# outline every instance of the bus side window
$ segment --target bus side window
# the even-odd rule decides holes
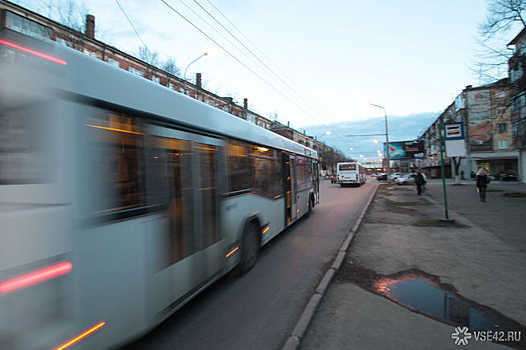
[[[182,140],[158,137],[152,137],[149,155],[149,170],[150,181],[148,189],[150,194],[149,204],[162,205],[167,211],[167,243],[166,248],[168,252],[166,263],[163,263],[163,268],[172,265],[197,251],[194,228],[194,207],[192,165],[194,154],[192,142]]]
[[[97,200],[93,209],[93,214],[107,214],[137,208],[145,205],[145,195],[144,184],[145,169],[141,152],[144,140],[144,134],[139,120],[130,116],[104,110],[93,109],[95,116],[88,119],[85,125],[87,127],[86,134],[93,160],[95,181],[95,185],[100,196]]]
[[[249,157],[248,152],[247,145],[238,141],[229,140],[227,145],[228,161],[229,191],[233,192],[245,190],[252,188],[253,184],[253,170],[252,159]]]
[[[220,240],[218,225],[218,221],[217,170],[217,147],[212,145],[198,144],[200,173],[198,192],[200,193],[201,199],[201,215],[203,243],[203,249]]]

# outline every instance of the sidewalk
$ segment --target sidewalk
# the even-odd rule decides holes
[[[347,251],[344,261],[323,297],[300,344],[300,349],[459,349],[452,338],[455,325],[473,325],[479,314],[494,317],[496,321],[522,331],[520,343],[514,342],[506,345],[521,348],[526,346],[526,209],[526,198],[502,196],[506,193],[526,193],[526,184],[491,182],[486,204],[479,202],[473,180],[462,181],[462,186],[452,186],[453,181],[448,181],[447,190],[450,218],[455,220],[455,225],[442,223],[435,219],[444,219],[443,192],[441,180],[429,180],[424,196],[418,197],[414,186],[381,185],[360,227]],[[449,322],[426,316],[419,306],[431,303],[438,300],[438,310],[451,317]],[[500,344],[472,340],[464,348],[482,349],[503,348]],[[409,302],[393,297],[399,288],[398,297],[409,297]],[[403,287],[414,286],[405,291]]]

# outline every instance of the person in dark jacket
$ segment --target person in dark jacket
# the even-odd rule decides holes
[[[421,195],[422,189],[426,182],[422,173],[420,172],[418,172],[415,177],[415,183],[417,187],[417,191],[418,195]]]
[[[477,192],[479,192],[480,201],[485,202],[486,200],[486,192],[488,180],[488,176],[486,171],[482,168],[480,168],[476,174],[476,182]]]

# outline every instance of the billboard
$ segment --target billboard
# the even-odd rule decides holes
[[[425,149],[424,140],[413,140],[411,141],[407,141],[389,142],[389,154],[390,160],[416,159],[425,159]],[[384,142],[384,153],[386,148],[386,144]]]
[[[469,136],[468,141],[471,152],[486,151],[493,151],[493,128],[491,118],[491,108],[490,90],[467,91],[468,112],[469,126],[468,124]]]

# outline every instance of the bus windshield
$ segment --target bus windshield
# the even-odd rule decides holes
[[[339,169],[340,171],[351,170],[356,170],[356,164],[339,164]]]

